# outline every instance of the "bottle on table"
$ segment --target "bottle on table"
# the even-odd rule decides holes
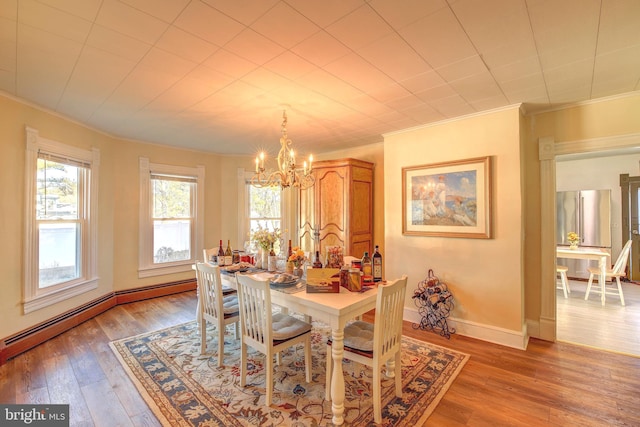
[[[225,265],[229,265],[229,266],[233,264],[233,255],[232,250],[230,244],[230,240],[228,240],[228,244],[226,249],[225,252],[224,259],[225,257]]]
[[[365,251],[361,261],[361,265],[363,276],[363,284],[368,285],[373,284],[373,271],[372,260],[370,256],[368,251]]]
[[[291,257],[293,253],[291,239],[289,239],[288,244],[287,261]]]
[[[225,252],[223,248],[222,241],[221,239],[220,241],[218,251],[217,259],[218,265],[222,267],[223,266],[225,265]]]
[[[268,272],[275,272],[276,270],[277,258],[274,249],[273,243],[272,242],[268,258],[268,263],[267,268]]]
[[[316,251],[315,253],[315,257],[314,261],[312,265],[313,268],[321,268],[323,267],[322,263],[320,259],[319,251]]]
[[[373,270],[373,281],[378,282],[382,281],[382,256],[379,251],[379,246],[375,245],[374,253],[372,258]]]

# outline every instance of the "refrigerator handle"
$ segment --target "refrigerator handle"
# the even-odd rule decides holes
[[[579,197],[579,213],[578,211],[579,219],[579,228],[578,232],[581,243],[584,243],[584,220],[583,216],[584,202],[584,197],[580,196]]]

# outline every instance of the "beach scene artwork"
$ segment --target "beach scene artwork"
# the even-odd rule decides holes
[[[465,170],[453,172],[424,175],[415,175],[410,178],[411,198],[411,225],[419,225],[452,226],[477,227],[477,170]]]

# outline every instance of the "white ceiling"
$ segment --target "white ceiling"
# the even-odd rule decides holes
[[[518,103],[528,103],[530,108],[543,108],[640,90],[640,0],[627,0],[119,0],[0,0],[0,90],[111,134],[126,138],[231,154],[252,154],[263,148],[277,153],[283,105],[287,105],[289,136],[301,153],[327,151],[381,141],[384,133]]]

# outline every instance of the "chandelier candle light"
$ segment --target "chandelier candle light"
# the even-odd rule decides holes
[[[281,131],[282,135],[280,139],[281,147],[277,159],[279,170],[267,173],[264,166],[265,156],[263,151],[255,158],[255,173],[251,180],[252,185],[259,188],[280,186],[282,189],[290,187],[298,187],[302,189],[307,189],[314,185],[314,178],[311,173],[312,169],[313,156],[310,155],[308,161],[304,161],[302,173],[296,169],[295,154],[292,145],[292,141],[288,138],[286,126],[287,122],[286,109],[283,113],[283,121],[281,127]]]

